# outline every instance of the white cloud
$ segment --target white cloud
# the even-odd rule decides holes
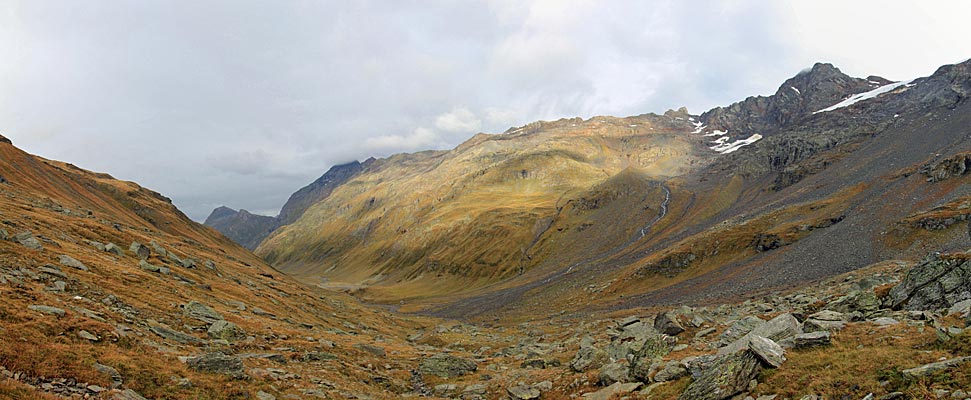
[[[384,135],[365,139],[364,143],[364,147],[369,150],[383,153],[390,150],[395,151],[411,151],[436,147],[442,145],[440,136],[432,130],[420,127],[407,135]]]
[[[478,132],[481,127],[481,120],[471,111],[463,106],[454,108],[449,112],[439,115],[435,120],[435,126],[440,130],[449,133],[463,133],[471,135]]]

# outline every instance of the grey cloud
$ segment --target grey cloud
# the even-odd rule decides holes
[[[254,0],[77,2],[67,0],[7,0],[0,7],[0,130],[25,150],[138,182],[167,195],[197,221],[219,204],[272,214],[296,190],[338,163],[401,152],[454,147],[478,131],[497,132],[538,119],[659,112],[684,105],[696,113],[755,94],[771,93],[781,81],[820,58],[849,63],[856,69],[869,64],[850,47],[824,43],[792,29],[826,23],[828,2],[691,1],[480,0],[267,2]],[[937,26],[925,37],[915,29],[912,43],[922,43],[921,57],[896,56],[899,64],[923,62],[930,71],[940,63],[968,58],[967,46],[940,40],[945,35],[968,37],[967,23]],[[895,27],[866,19],[859,29],[889,30]],[[950,3],[952,9],[968,8],[961,3]],[[884,64],[894,53],[881,54]]]

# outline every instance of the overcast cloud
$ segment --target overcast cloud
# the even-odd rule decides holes
[[[90,1],[0,0],[0,131],[26,151],[134,181],[169,196],[191,217],[200,221],[219,204],[274,216],[290,194],[316,178],[334,164],[405,151],[452,148],[479,131],[495,133],[536,120],[603,115],[633,115],[687,106],[694,114],[753,95],[772,93],[782,81],[818,61],[829,61],[853,76],[879,75],[896,80],[928,75],[939,65],[971,58],[971,1],[592,1],[574,0],[406,1],[204,1],[138,0]]]

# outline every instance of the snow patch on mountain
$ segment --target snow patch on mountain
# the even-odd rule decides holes
[[[878,96],[892,91],[904,86],[910,87],[913,80],[905,81],[897,82],[881,86],[873,90],[851,96],[841,102],[834,105],[814,112],[814,114],[831,111],[858,103],[858,102],[874,98]]]
[[[754,134],[745,139],[740,139],[733,142],[729,142],[729,136],[722,137],[712,143],[716,145],[708,148],[721,154],[729,154],[743,147],[754,143],[763,138],[763,136],[759,134]]]

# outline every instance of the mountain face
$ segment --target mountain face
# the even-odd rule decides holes
[[[454,316],[515,312],[529,304],[555,304],[561,309],[592,307],[586,300],[593,289],[598,306],[633,306],[750,293],[758,288],[786,286],[852,270],[884,258],[917,256],[929,246],[956,247],[962,236],[905,227],[909,219],[966,194],[964,185],[930,186],[916,171],[944,162],[938,169],[953,169],[960,161],[941,161],[967,150],[968,63],[942,67],[930,77],[898,83],[874,76],[864,79],[849,77],[830,64],[817,64],[783,83],[773,96],[753,97],[694,116],[683,110],[623,118],[599,117],[534,123],[496,135],[479,134],[452,150],[398,155],[372,162],[305,211],[301,217],[273,232],[255,251],[276,267],[307,281],[351,289],[368,301],[405,302],[404,308]],[[771,273],[783,259],[786,273]],[[909,195],[908,201],[887,201]]]
[[[224,206],[215,209],[205,221],[205,225],[213,228],[244,247],[251,250],[256,248],[262,240],[280,226],[279,218],[252,214],[246,210],[237,211]]]
[[[268,236],[280,226],[292,223],[301,216],[311,205],[324,199],[336,188],[360,172],[374,159],[361,163],[356,161],[346,164],[334,166],[318,179],[293,194],[284,205],[279,215],[275,217],[256,215],[252,214],[245,210],[237,211],[224,206],[216,208],[205,220],[204,225],[214,228],[245,248],[253,250]]]

